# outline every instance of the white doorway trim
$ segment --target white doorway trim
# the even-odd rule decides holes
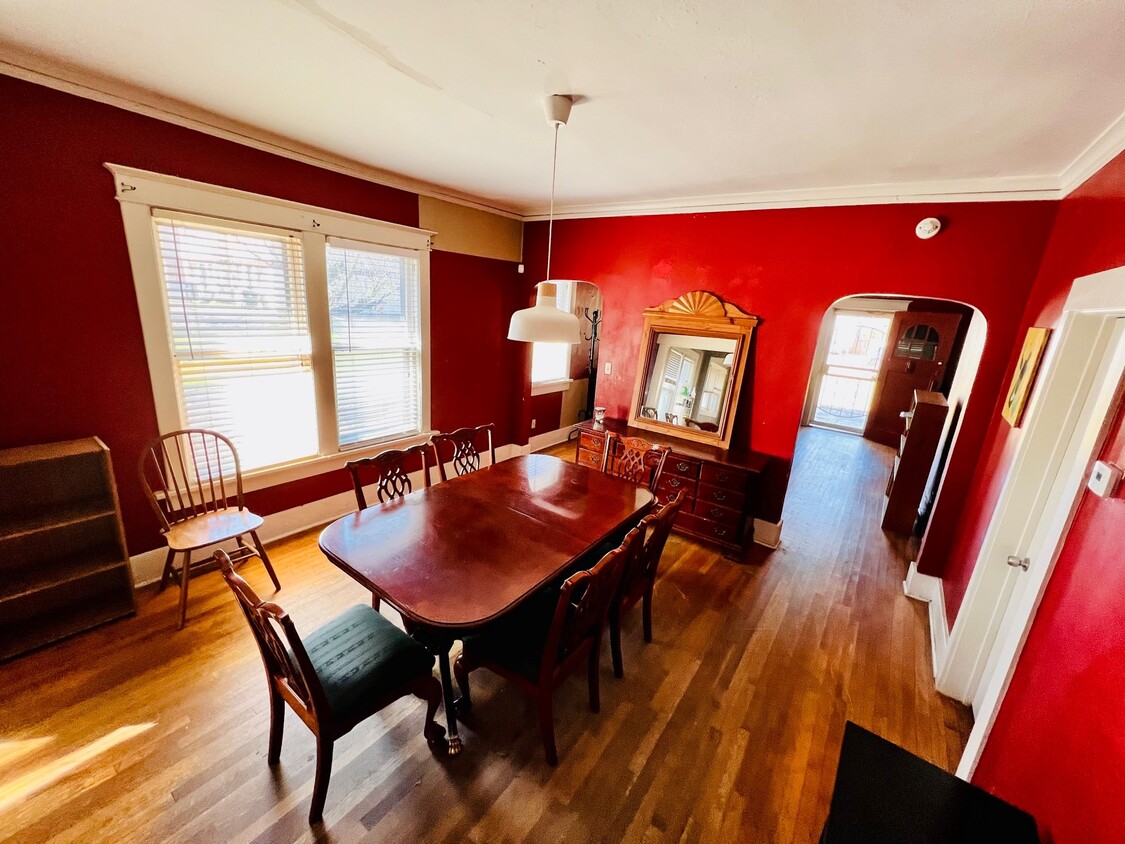
[[[1072,446],[1094,413],[1099,381],[1106,378],[1116,321],[1125,315],[1125,271],[1124,267],[1076,279],[1065,304],[1063,319],[1026,416],[1024,431],[975,564],[965,599],[950,634],[948,651],[936,682],[939,691],[963,701],[977,701],[976,721],[957,773],[968,780],[978,763],[1052,570],[1072,514],[1077,492],[1075,478],[1081,478],[1091,454],[1077,455]],[[1009,555],[1026,557],[1041,523],[1054,525],[1058,532],[1048,553],[1040,553],[1025,573],[1006,564]],[[978,696],[978,690],[991,660],[989,682]],[[1026,578],[1014,604],[1012,598],[1019,577]]]

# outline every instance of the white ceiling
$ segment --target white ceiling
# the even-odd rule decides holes
[[[155,95],[266,131],[334,158],[390,172],[521,214],[544,213],[549,192],[551,139],[540,100],[554,91],[582,95],[559,141],[558,209],[565,213],[747,205],[759,200],[992,193],[1032,196],[1065,188],[1066,172],[1092,145],[1117,149],[1125,101],[1125,0],[961,0],[840,0],[759,2],[667,0],[387,0],[0,0],[0,56],[17,66],[27,54],[68,63],[69,74],[136,85],[136,99]]]

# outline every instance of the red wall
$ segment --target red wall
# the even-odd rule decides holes
[[[599,376],[596,401],[616,417],[628,412],[638,356],[643,309],[695,289],[706,289],[763,318],[752,354],[752,388],[743,392],[735,443],[776,457],[768,483],[773,490],[760,515],[776,520],[780,512],[821,318],[834,301],[847,295],[879,293],[960,300],[981,309],[988,322],[988,338],[974,393],[984,399],[971,399],[945,484],[954,491],[939,501],[933,523],[955,523],[1015,339],[1020,315],[1040,261],[1057,203],[1044,202],[837,207],[560,221],[555,226],[553,265],[556,277],[584,279],[599,284],[605,299],[600,361],[613,363],[613,374]],[[532,224],[527,227],[525,253],[531,280],[542,277],[546,224]],[[912,233],[919,218],[936,214],[945,220],[945,229],[933,240],[921,241]]]
[[[974,776],[974,782],[1035,815],[1046,839],[1060,844],[1125,841],[1125,671],[1125,627],[1122,623],[1122,608],[1125,604],[1125,568],[1121,542],[1125,534],[1125,498],[1102,499],[1086,492],[1034,621],[1012,681]],[[1121,411],[1101,459],[1125,466],[1125,410]]]
[[[402,224],[418,225],[418,201],[414,194],[331,172],[122,110],[0,75],[0,217],[5,223],[0,269],[5,304],[0,310],[0,447],[99,435],[112,450],[131,553],[160,546],[155,520],[135,481],[137,460],[143,447],[157,434],[155,411],[121,216],[106,161],[279,197]],[[500,443],[508,442],[515,423],[503,385],[512,383],[513,351],[502,340],[518,287],[512,263],[435,252],[432,259],[433,423],[443,428],[494,420],[500,423]],[[248,504],[264,515],[351,488],[342,470],[250,494]]]
[[[1118,156],[1061,203],[1036,279],[1022,316],[1003,378],[1003,386],[1009,384],[1023,336],[1029,326],[1057,327],[1073,279],[1125,264],[1125,153]],[[926,572],[943,576],[946,604],[951,624],[960,609],[982,542],[1021,435],[1021,429],[1013,429],[1000,417],[1001,394],[992,402],[987,435],[978,450],[979,463],[966,492],[969,503],[953,534],[946,565]],[[1053,352],[1049,343],[1044,364]]]

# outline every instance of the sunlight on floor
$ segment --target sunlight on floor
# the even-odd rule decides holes
[[[151,722],[118,728],[105,736],[79,749],[0,786],[0,813],[34,793],[52,784],[113,747],[154,727],[155,723]],[[18,741],[0,742],[0,765],[5,765],[34,751],[54,740],[53,736]]]

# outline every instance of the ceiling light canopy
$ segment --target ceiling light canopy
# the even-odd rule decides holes
[[[553,150],[546,280],[537,284],[537,300],[533,307],[516,311],[511,318],[507,339],[525,342],[545,342],[574,344],[582,341],[578,317],[557,307],[557,286],[552,282],[550,273],[553,235],[553,216],[557,162],[558,129],[567,122],[573,103],[572,97],[557,94],[548,97],[545,102],[546,121],[554,128],[554,146]]]

